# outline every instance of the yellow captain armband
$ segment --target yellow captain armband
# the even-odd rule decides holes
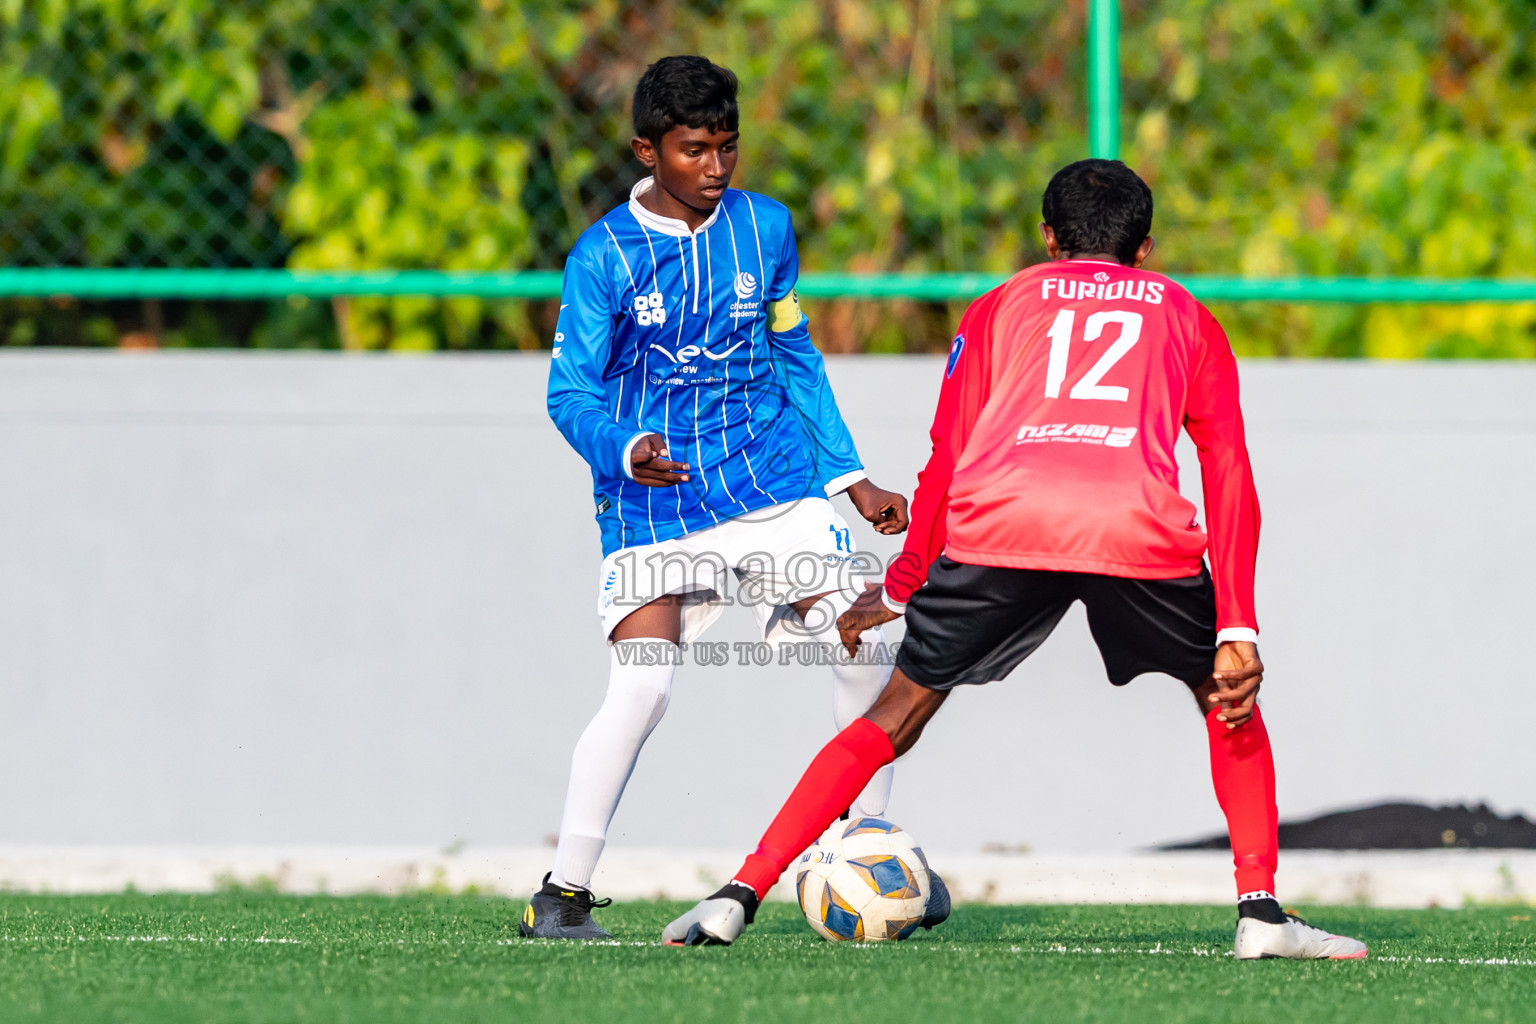
[[[771,332],[780,333],[791,330],[798,326],[803,317],[795,292],[791,291],[787,296],[770,304],[769,311],[769,325]]]

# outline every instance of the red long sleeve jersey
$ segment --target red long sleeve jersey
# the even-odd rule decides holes
[[[1094,573],[1142,579],[1178,578],[1198,574],[1208,545],[1217,605],[1217,628],[1257,628],[1252,589],[1261,517],[1245,442],[1235,359],[1220,324],[1185,289],[1162,275],[1101,261],[1066,260],[1029,267],[970,305],[952,345],[931,434],[933,453],[920,475],[904,550],[887,572],[885,591],[891,603],[906,603],[939,553],[966,564]],[[1198,447],[1209,539],[1196,520],[1196,509],[1179,491],[1175,444],[1182,425]]]

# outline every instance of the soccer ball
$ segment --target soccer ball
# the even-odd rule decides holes
[[[904,939],[917,928],[924,915],[931,886],[926,858],[912,837],[897,826],[877,817],[835,822],[799,859],[796,886],[800,906],[812,929],[829,941],[876,941]]]

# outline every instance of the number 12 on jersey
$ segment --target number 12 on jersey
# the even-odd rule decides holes
[[[1099,338],[1107,324],[1119,324],[1119,336],[1103,355],[1071,389],[1068,396],[1072,399],[1128,401],[1129,393],[1126,387],[1099,384],[1112,367],[1134,347],[1140,337],[1143,315],[1133,311],[1112,310],[1092,313],[1085,321],[1082,341],[1091,342]],[[1066,375],[1070,345],[1077,311],[1063,308],[1057,315],[1047,334],[1051,342],[1044,396],[1053,399],[1058,398]]]

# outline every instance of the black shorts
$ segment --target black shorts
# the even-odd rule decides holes
[[[930,569],[927,583],[912,596],[906,611],[907,629],[895,665],[918,684],[937,690],[1003,679],[1046,640],[1073,602],[1081,599],[1110,681],[1119,687],[1144,672],[1163,672],[1196,688],[1211,674],[1216,647],[1214,590],[1208,569],[1187,578],[1145,580],[1086,573],[964,565],[941,555]]]

